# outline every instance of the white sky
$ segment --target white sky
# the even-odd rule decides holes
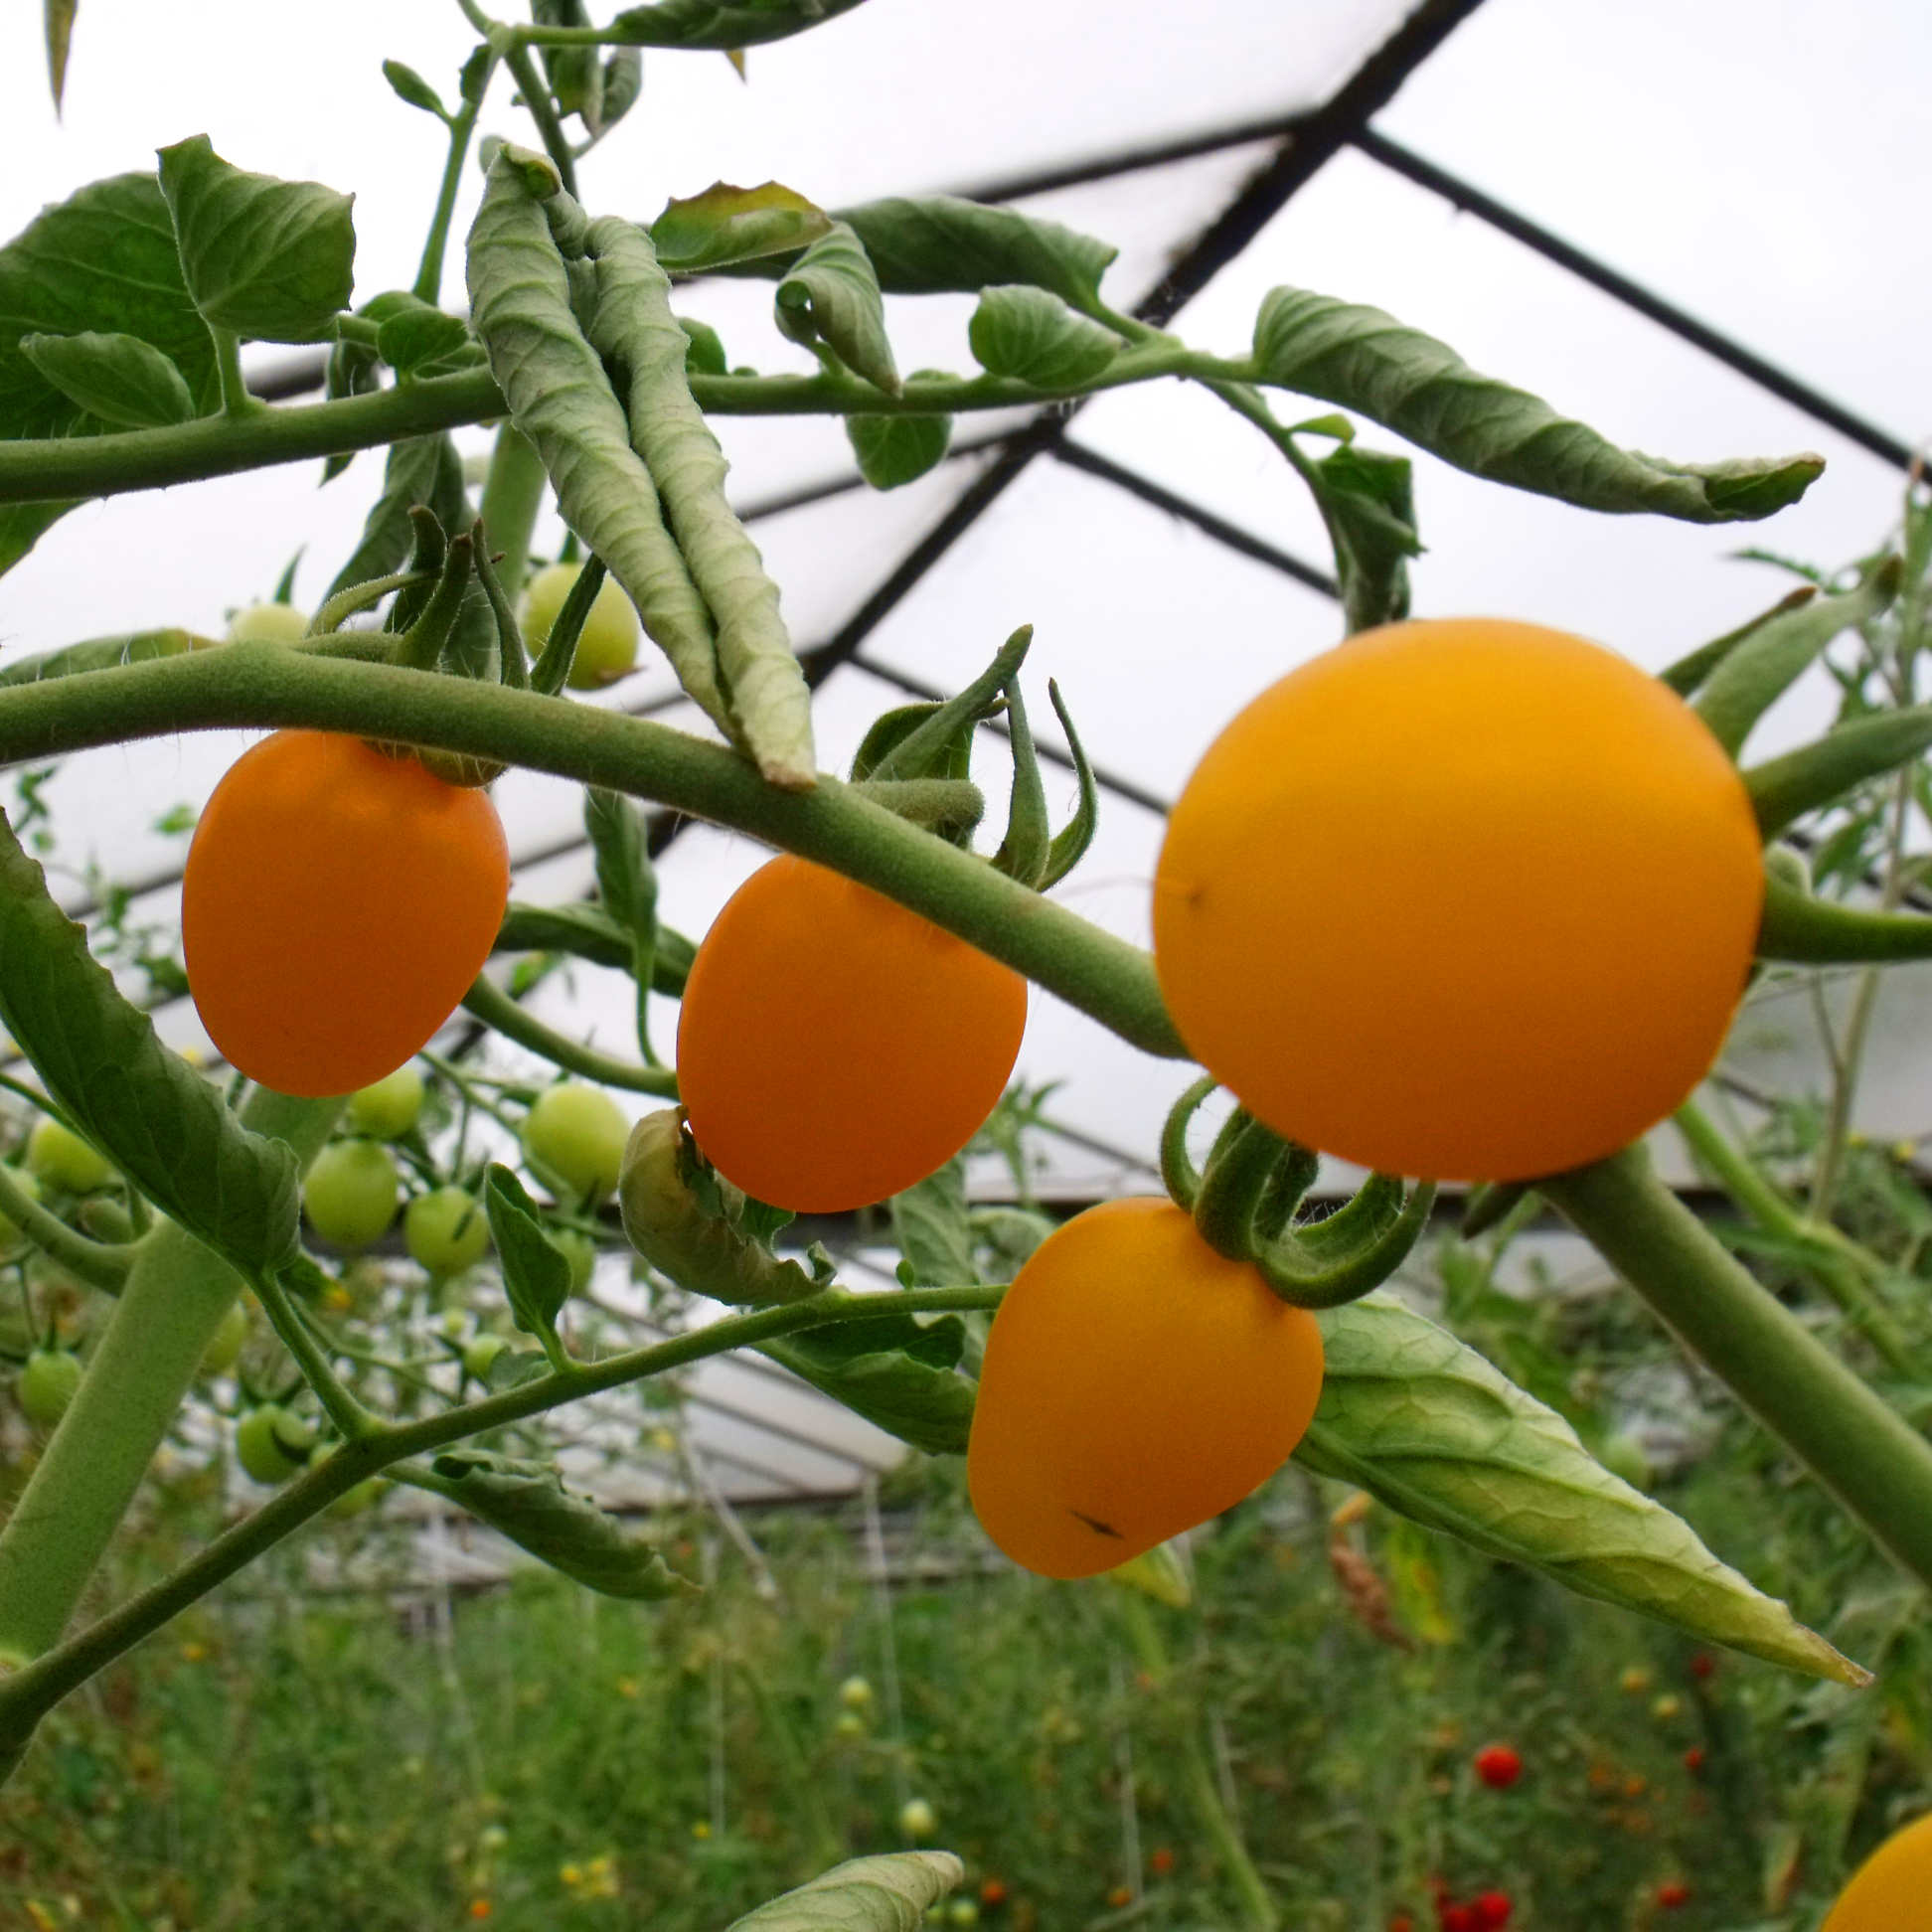
[[[1932,425],[1925,340],[1932,258],[1916,242],[1932,161],[1921,114],[1932,15],[1908,0],[1840,0],[1826,23],[1804,0],[1622,0],[1617,6],[1487,0],[1377,125],[1912,441]],[[1204,346],[1239,349],[1261,294],[1283,280],[1380,304],[1626,444],[1690,461],[1818,448],[1832,464],[1807,503],[1765,526],[1710,529],[1585,515],[1418,461],[1418,614],[1495,610],[1578,629],[1654,668],[1770,600],[1783,582],[1725,555],[1754,540],[1832,564],[1870,547],[1893,520],[1900,479],[1870,457],[1477,223],[1350,151],[1334,161],[1178,324]],[[670,194],[775,176],[827,203],[950,187],[1316,101],[1402,11],[1394,0],[1115,0],[1105,13],[1023,0],[872,0],[818,34],[751,54],[748,87],[716,56],[648,57],[644,102],[582,171],[586,203],[648,219]],[[379,61],[404,59],[448,95],[469,38],[454,7],[339,0],[327,17],[246,0],[83,0],[62,125],[47,102],[37,7],[0,17],[0,235],[90,178],[152,164],[153,148],[203,130],[239,166],[323,180],[357,195],[358,300],[410,280],[441,158],[441,129],[389,94]],[[1039,464],[871,640],[874,656],[938,684],[956,685],[1018,621],[1036,623],[1038,673],[1059,677],[1096,756],[1171,794],[1213,732],[1255,691],[1336,637],[1332,605],[1088,477]],[[299,589],[312,596],[349,549],[379,474],[374,457],[318,495],[313,465],[118,501],[71,515],[0,585],[0,654],[160,622],[219,628],[226,608],[264,593],[298,544],[309,548]],[[1076,437],[1319,564],[1316,519],[1267,445],[1206,397],[1170,386],[1109,396],[1080,416]],[[831,633],[968,478],[959,467],[886,499],[860,494],[759,526],[801,644]],[[166,805],[203,796],[239,741],[230,735],[109,750],[73,761],[57,792],[74,843],[136,875],[171,856],[144,828]],[[1129,302],[1239,182],[1251,151],[1047,198],[1030,206],[1123,243],[1114,295]],[[1022,1067],[1069,1079],[1060,1112],[1115,1141],[1145,1148],[1179,1080],[1041,999]],[[1064,893],[1080,910],[1142,940],[1157,821],[1110,801],[1099,846]],[[731,422],[724,430],[744,499],[848,468],[835,425]],[[665,913],[695,932],[758,856],[741,842],[693,835],[666,865]],[[805,367],[769,327],[766,288],[695,289],[688,306],[721,322],[734,360]],[[964,302],[896,305],[900,366],[965,365]],[[575,819],[566,787],[514,777],[500,791],[516,849],[537,850]],[[849,673],[821,701],[827,764],[895,694]],[[589,973],[556,1018],[621,1046],[625,1001]],[[1816,727],[1823,688],[1796,693],[1763,728],[1768,751]],[[588,868],[558,864],[523,888],[560,896],[581,888]],[[501,78],[484,125],[519,133]],[[665,681],[647,669],[624,700]]]

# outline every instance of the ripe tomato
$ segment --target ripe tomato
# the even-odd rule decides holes
[[[384,1140],[397,1140],[410,1131],[419,1115],[424,1095],[423,1080],[413,1065],[404,1064],[384,1078],[352,1093],[347,1108],[348,1125],[357,1133]]]
[[[1025,979],[909,910],[841,875],[793,857],[779,857],[757,871],[725,904],[699,947],[683,996],[678,1038],[679,1085],[694,1139],[723,1174],[754,1199],[796,1211],[840,1211],[882,1201],[933,1173],[965,1145],[996,1105],[1017,1057],[1028,1010]]]
[[[1667,1880],[1659,1885],[1657,1891],[1657,1902],[1659,1906],[1668,1909],[1680,1908],[1689,1902],[1691,1893],[1689,1885],[1680,1880]],[[1897,1920],[1890,1923],[1901,1926],[1906,1922]],[[1828,1922],[1828,1929],[1837,1922],[1835,1918]]]
[[[1506,1180],[1558,1171],[1610,1154],[1671,1113],[1709,1069],[1743,990],[1763,903],[1760,842],[1748,795],[1723,749],[1683,700],[1612,653],[1557,631],[1498,619],[1410,622],[1364,632],[1265,691],[1210,746],[1174,809],[1158,866],[1153,912],[1156,969],[1175,1024],[1199,1060],[1277,1133],[1368,1167],[1441,1179]]]
[[[1514,1905],[1510,1894],[1495,1889],[1482,1892],[1472,1904],[1479,1925],[1486,1932],[1500,1932],[1500,1928],[1507,1927],[1513,1915]]]
[[[612,682],[631,671],[638,652],[640,625],[634,606],[614,577],[606,576],[590,605],[574,651],[567,684],[574,689],[593,689]],[[582,567],[579,564],[556,564],[537,573],[525,593],[521,616],[526,643],[533,655],[540,653]]]
[[[489,1228],[482,1204],[466,1190],[451,1185],[411,1199],[403,1214],[404,1246],[413,1260],[430,1274],[439,1278],[454,1275],[478,1261],[490,1244]]]
[[[385,1148],[371,1141],[351,1140],[331,1144],[319,1154],[305,1177],[303,1189],[304,1208],[316,1235],[333,1246],[349,1250],[361,1249],[380,1239],[396,1216],[400,1177],[394,1161]]]
[[[1881,1844],[1857,1869],[1826,1919],[1822,1932],[1899,1932],[1923,1922],[1924,1899],[1932,1880],[1932,1813],[1915,1820]]]
[[[1281,1302],[1253,1266],[1225,1259],[1207,1244],[1188,1215],[1165,1199],[1128,1199],[1089,1208],[1054,1231],[1025,1264],[1000,1306],[988,1337],[969,1443],[968,1473],[972,1504],[986,1532],[1015,1562],[1044,1575],[1070,1579],[1106,1570],[1234,1505],[1276,1470],[1299,1442],[1318,1404],[1324,1365],[1320,1329],[1311,1314]]]
[[[93,1146],[51,1117],[44,1115],[37,1120],[29,1136],[26,1153],[27,1170],[40,1182],[69,1194],[85,1194],[107,1186],[114,1177],[114,1168]]]
[[[525,1155],[548,1182],[559,1183],[572,1197],[594,1203],[607,1199],[617,1185],[631,1124],[616,1103],[602,1089],[567,1080],[545,1089],[531,1106],[520,1129]]]
[[[1513,1786],[1521,1776],[1523,1765],[1520,1755],[1514,1748],[1504,1744],[1492,1744],[1475,1753],[1473,1768],[1480,1781],[1490,1788],[1500,1790]]]
[[[482,791],[444,784],[412,757],[385,755],[352,735],[284,729],[254,745],[223,776],[199,822],[185,868],[182,910],[185,962],[197,1009],[217,1047],[240,1070],[269,1088],[302,1097],[349,1093],[389,1074],[420,1048],[448,1017],[490,953],[509,893],[508,850],[496,811]]]
[[[65,1413],[80,1386],[83,1369],[78,1358],[64,1351],[35,1350],[18,1375],[15,1392],[21,1409],[35,1427],[44,1431],[53,1429]]]

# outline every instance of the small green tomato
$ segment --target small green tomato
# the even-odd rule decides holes
[[[238,1360],[248,1333],[249,1324],[247,1307],[239,1299],[228,1311],[206,1347],[198,1371],[202,1377],[218,1377],[228,1372]]]
[[[412,1199],[404,1211],[404,1244],[411,1258],[431,1275],[439,1278],[454,1275],[478,1261],[489,1247],[489,1227],[482,1205],[465,1190],[450,1185]]]
[[[574,689],[593,689],[615,681],[634,668],[641,630],[635,609],[617,581],[608,575],[593,599],[577,641],[567,682]],[[556,564],[537,573],[524,595],[521,618],[526,643],[533,655],[540,653],[582,567],[577,564]]]
[[[259,602],[239,609],[230,621],[227,637],[230,643],[295,644],[305,638],[310,620],[308,614],[287,603]]]
[[[856,1740],[866,1735],[867,1725],[864,1716],[852,1709],[839,1712],[834,1723],[835,1735],[844,1740]]]
[[[114,1178],[114,1168],[93,1146],[48,1115],[40,1117],[29,1136],[26,1159],[30,1171],[47,1186],[75,1195],[86,1194],[105,1186]]]
[[[236,1458],[245,1473],[258,1484],[272,1487],[295,1475],[306,1463],[314,1440],[309,1428],[277,1404],[267,1402],[248,1412],[237,1425],[235,1437]]]
[[[35,1350],[22,1369],[16,1384],[16,1398],[29,1421],[42,1431],[52,1430],[65,1413],[79,1387],[82,1371],[79,1359],[65,1351]]]
[[[418,1118],[424,1095],[423,1080],[412,1064],[405,1064],[386,1077],[350,1095],[347,1108],[349,1125],[356,1133],[380,1140],[396,1140],[408,1133]]]
[[[553,1177],[573,1198],[600,1203],[616,1189],[630,1124],[609,1094],[587,1084],[566,1081],[546,1089],[532,1105],[523,1122],[521,1139],[525,1154],[541,1177]]]
[[[29,1170],[8,1168],[8,1177],[21,1192],[37,1203],[40,1199],[42,1191],[38,1178]],[[0,1214],[0,1254],[14,1247],[21,1237],[21,1229],[4,1214]]]
[[[874,1701],[874,1690],[868,1680],[862,1676],[855,1675],[845,1680],[839,1688],[839,1699],[846,1708],[857,1711],[869,1710]]]
[[[979,1909],[975,1902],[967,1898],[958,1898],[951,1901],[947,1909],[947,1921],[950,1925],[963,1928],[977,1926],[980,1916]]]
[[[570,1294],[579,1296],[586,1291],[594,1274],[596,1259],[596,1246],[589,1236],[576,1229],[552,1227],[547,1230],[552,1241],[564,1252],[570,1269]]]
[[[915,1798],[904,1803],[898,1815],[898,1822],[901,1832],[908,1840],[921,1841],[929,1839],[936,1830],[936,1815],[931,1805],[922,1798]]]
[[[319,1237],[339,1248],[351,1250],[366,1247],[381,1237],[395,1218],[399,1188],[398,1169],[387,1150],[370,1140],[347,1140],[330,1145],[317,1157],[304,1182],[304,1204],[312,1226]]]
[[[476,1380],[487,1384],[490,1368],[494,1363],[510,1346],[506,1338],[499,1334],[485,1332],[477,1335],[462,1350],[462,1363],[465,1372]]]

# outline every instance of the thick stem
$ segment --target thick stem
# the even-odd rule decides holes
[[[564,1069],[612,1087],[676,1099],[678,1091],[676,1075],[671,1069],[627,1063],[584,1046],[543,1024],[485,976],[480,975],[462,1001],[464,1008],[501,1035]]]
[[[1164,1009],[1149,956],[824,775],[810,792],[786,792],[763,784],[753,767],[732,752],[657,724],[570,702],[399,667],[329,659],[267,645],[242,644],[0,691],[0,763],[59,755],[84,746],[217,725],[301,725],[467,752],[655,800],[834,868],[910,907],[1087,1013],[1143,1050],[1171,1058],[1186,1052]]]
[[[5,1165],[0,1165],[0,1218],[10,1222],[38,1247],[81,1281],[110,1293],[118,1293],[137,1252],[131,1245],[98,1243],[71,1228],[29,1195]]]
[[[248,392],[241,365],[239,339],[233,331],[210,325],[220,386],[223,418],[231,421],[259,414],[264,406]]]
[[[1539,1181],[1539,1192],[1595,1246],[1690,1350],[1699,1357],[1915,1579],[1932,1585],[1932,1447],[1734,1260],[1655,1176],[1645,1150],[1637,1146],[1591,1166]]]
[[[0,1674],[25,1664],[57,1644],[169,1428],[215,1332],[241,1289],[239,1276],[207,1248],[173,1223],[162,1223],[145,1239],[78,1390],[0,1536]],[[339,1101],[294,1101],[257,1087],[242,1114],[246,1127],[287,1142],[305,1167],[335,1124]]]
[[[480,507],[486,545],[496,562],[494,567],[513,605],[523,586],[532,535],[549,480],[535,446],[509,421],[499,424]]]

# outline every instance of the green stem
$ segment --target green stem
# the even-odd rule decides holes
[[[381,1424],[338,1379],[329,1359],[271,1271],[263,1270],[251,1276],[250,1284],[281,1341],[322,1403],[323,1408],[345,1441],[354,1441],[375,1431]]]
[[[573,151],[557,113],[548,84],[526,46],[507,36],[510,43],[502,49],[504,61],[517,80],[525,105],[537,127],[544,149],[557,169],[564,192],[574,196],[576,188]]]
[[[44,1647],[10,1676],[0,1675],[0,1784],[16,1766],[41,1716],[80,1684],[150,1635],[368,1477],[396,1463],[432,1452],[472,1435],[504,1427],[573,1400],[770,1338],[876,1314],[884,1304],[914,1314],[996,1309],[1004,1290],[994,1286],[907,1291],[885,1296],[834,1289],[798,1302],[734,1316],[592,1365],[580,1365],[484,1400],[364,1436],[309,1467],[260,1509],[212,1541],[180,1569],[121,1604],[56,1649]]]
[[[28,1663],[57,1644],[194,1379],[207,1346],[241,1288],[239,1276],[184,1230],[164,1222],[145,1239],[79,1388],[0,1536],[0,1672]],[[305,1167],[332,1127],[340,1102],[293,1101],[257,1087],[242,1113],[244,1126],[287,1142]]]
[[[1239,1898],[1244,1922],[1256,1932],[1274,1932],[1280,1923],[1280,1909],[1252,1861],[1234,1821],[1229,1817],[1200,1737],[1196,1714],[1191,1705],[1184,1713],[1182,1740],[1185,1777],[1195,1812]],[[1172,1674],[1170,1664],[1147,1603],[1132,1588],[1118,1591],[1117,1610],[1138,1665],[1157,1684],[1166,1684]]]
[[[183,424],[90,437],[0,439],[0,502],[49,501],[106,496],[348,452],[504,416],[508,407],[491,375],[477,370],[309,405],[255,409],[243,416],[212,415]],[[1028,406],[1166,376],[1217,374],[1237,380],[1246,370],[1173,345],[1122,354],[1095,380],[1077,389],[1050,391],[991,376],[910,379],[895,398],[854,378],[818,376],[692,376],[690,389],[701,407],[714,414],[781,415],[862,413],[927,415]]]
[[[489,67],[475,89],[475,99],[466,99],[461,110],[448,122],[449,146],[437,200],[412,290],[419,299],[439,306],[444,258],[448,235],[470,141],[498,59],[492,50]]]
[[[1932,1448],[1735,1260],[1657,1178],[1641,1145],[1591,1166],[1538,1181],[1539,1193],[1585,1236],[1675,1333],[1796,1456],[1911,1576],[1932,1585]]]
[[[69,1227],[19,1185],[12,1170],[0,1164],[0,1218],[12,1223],[37,1246],[81,1281],[111,1293],[118,1293],[138,1252],[134,1246],[98,1243]]]
[[[675,1099],[678,1092],[676,1074],[668,1068],[643,1066],[618,1060],[564,1037],[539,1021],[486,976],[479,976],[463,999],[463,1007],[507,1039],[563,1068],[608,1086]]]
[[[507,419],[499,425],[480,507],[486,544],[496,560],[495,569],[513,606],[523,586],[532,533],[549,481],[535,446]]]
[[[216,421],[254,417],[263,412],[265,406],[248,393],[241,365],[239,337],[232,331],[210,325],[220,386],[222,413],[220,417],[203,419]]]
[[[0,763],[57,756],[89,745],[226,725],[301,725],[461,751],[647,798],[754,837],[845,873],[929,918],[1091,1016],[1144,1051],[1181,1058],[1186,1051],[1165,1011],[1149,956],[855,793],[830,775],[804,793],[769,788],[737,754],[664,725],[564,700],[392,666],[334,660],[266,645],[241,644],[0,691]]]
[[[1895,1373],[1909,1379],[1917,1375],[1916,1364],[1904,1338],[1861,1276],[1871,1258],[1836,1228],[1801,1213],[1742,1151],[1734,1146],[1693,1102],[1686,1102],[1673,1118],[1695,1159],[1750,1216],[1768,1231],[1814,1250],[1812,1269],[1844,1313],[1856,1323]]]

